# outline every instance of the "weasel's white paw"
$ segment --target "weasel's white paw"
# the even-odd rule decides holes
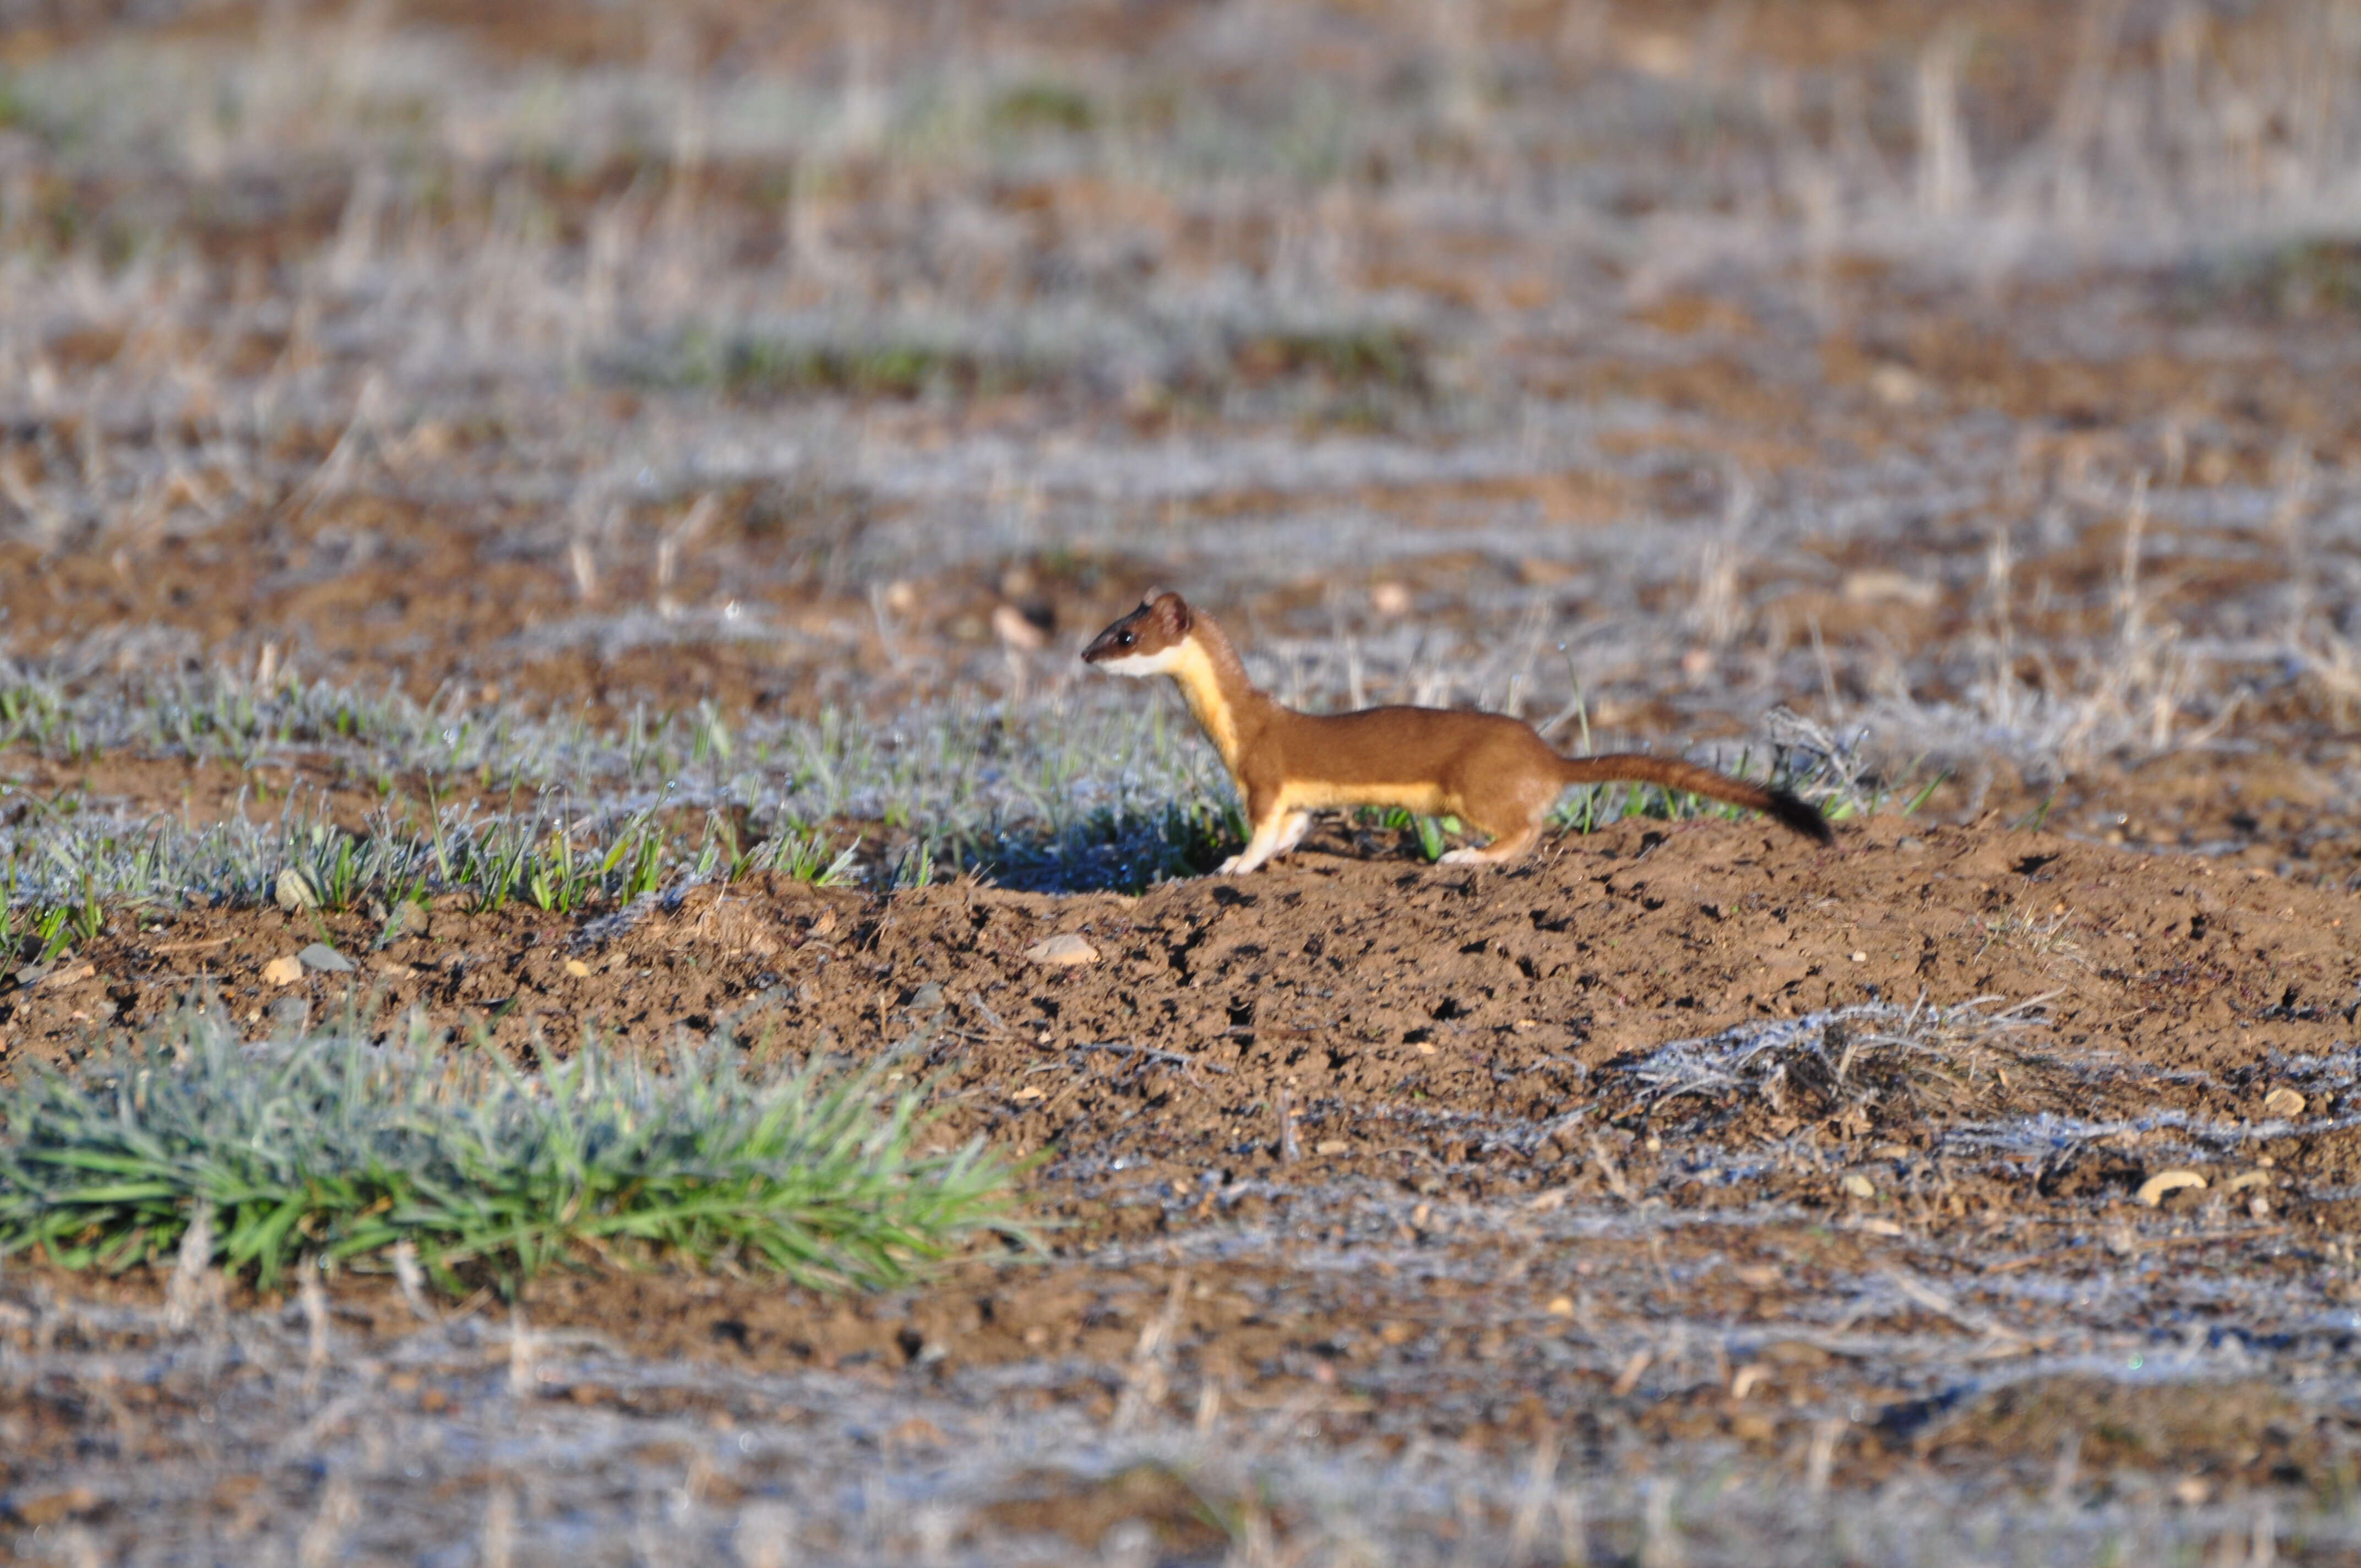
[[[1449,850],[1440,857],[1437,863],[1446,865],[1478,864],[1488,863],[1488,857],[1477,850],[1466,848]]]
[[[1233,856],[1224,860],[1216,869],[1214,874],[1226,876],[1236,874],[1243,856]]]

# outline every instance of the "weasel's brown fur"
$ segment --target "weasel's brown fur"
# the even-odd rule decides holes
[[[1099,635],[1082,656],[1111,673],[1136,675],[1170,674],[1177,681],[1194,717],[1218,750],[1246,807],[1253,836],[1221,871],[1243,875],[1301,841],[1314,809],[1371,806],[1458,817],[1491,839],[1484,848],[1454,850],[1445,862],[1499,864],[1532,850],[1561,792],[1571,784],[1619,781],[1653,784],[1762,810],[1790,828],[1824,843],[1833,837],[1821,813],[1800,798],[1678,761],[1631,752],[1576,760],[1556,754],[1530,725],[1507,716],[1410,707],[1384,707],[1332,716],[1308,715],[1288,708],[1252,685],[1235,651],[1219,626],[1176,594],[1153,595]]]

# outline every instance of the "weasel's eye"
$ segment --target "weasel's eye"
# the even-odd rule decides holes
[[[1135,641],[1135,635],[1127,630],[1120,634],[1117,639],[1118,645],[1127,647],[1133,645]]]

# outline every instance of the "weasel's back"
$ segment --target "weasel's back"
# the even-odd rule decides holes
[[[1289,711],[1275,728],[1282,771],[1290,780],[1316,779],[1345,784],[1378,784],[1415,779],[1436,782],[1467,765],[1554,768],[1559,759],[1526,722],[1501,715],[1404,706],[1387,706],[1322,717]]]

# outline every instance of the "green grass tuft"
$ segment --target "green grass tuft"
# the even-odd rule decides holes
[[[1090,131],[1098,120],[1098,112],[1091,97],[1077,88],[1052,81],[1029,81],[1014,85],[998,93],[989,108],[989,122],[994,127],[1016,132],[1049,131],[1081,134]]]
[[[843,886],[855,881],[861,840],[857,837],[841,850],[836,850],[831,841],[816,830],[807,833],[787,827],[730,861],[731,878],[765,871],[815,886]]]
[[[33,1250],[67,1267],[119,1270],[174,1254],[197,1215],[208,1215],[213,1260],[268,1288],[302,1260],[366,1267],[405,1241],[440,1286],[456,1293],[487,1281],[508,1290],[556,1262],[596,1259],[638,1265],[674,1261],[772,1271],[817,1288],[897,1286],[982,1234],[1021,1234],[1008,1214],[1011,1167],[975,1142],[950,1153],[919,1150],[926,1118],[917,1090],[884,1088],[891,1055],[860,1071],[751,1069],[726,1036],[680,1046],[657,1066],[589,1041],[565,1061],[547,1055],[528,1073],[490,1050],[445,1049],[420,1025],[378,1045],[356,1024],[252,1047],[217,1010],[186,1007],[137,1043],[123,1042],[68,1070],[28,1063],[0,1094],[0,1257]]]

